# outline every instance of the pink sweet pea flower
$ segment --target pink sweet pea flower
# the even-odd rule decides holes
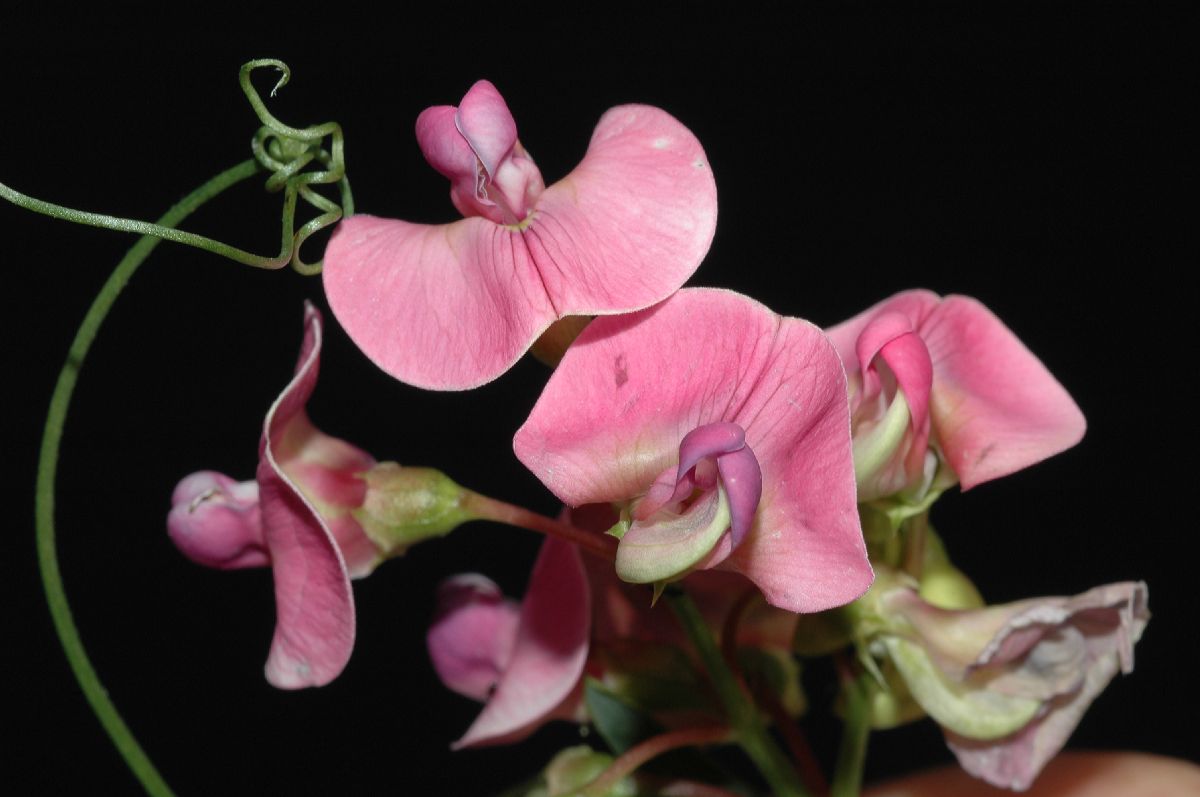
[[[861,502],[905,492],[918,501],[927,492],[937,467],[936,447],[965,490],[983,482],[1007,475],[1069,448],[1080,440],[1087,425],[1079,408],[1046,368],[993,313],[973,298],[958,296],[940,297],[926,290],[910,290],[896,295],[827,331],[845,366],[851,385],[856,467]]]
[[[324,685],[334,679],[347,664],[355,639],[355,611],[349,578],[368,575],[387,553],[367,536],[353,512],[364,504],[368,488],[361,475],[377,464],[371,456],[348,443],[321,433],[310,422],[304,409],[317,381],[322,335],[321,316],[311,304],[305,304],[304,339],[293,379],[271,406],[264,422],[256,481],[239,483],[218,473],[202,472],[187,477],[176,487],[168,520],[169,535],[184,554],[201,564],[224,569],[270,565],[274,576],[277,622],[265,671],[268,682],[282,689]]]
[[[589,649],[591,605],[587,579],[577,547],[555,538],[546,538],[532,573],[526,595],[520,607],[504,598],[494,583],[477,573],[457,576],[445,581],[439,590],[439,607],[426,641],[435,670],[449,689],[487,703],[479,716],[453,748],[511,743],[520,740],[553,718],[575,718],[581,709],[580,685]]]
[[[567,352],[513,443],[518,458],[568,506],[615,502],[629,515],[617,553],[617,573],[626,580],[643,583],[670,581],[693,569],[720,566],[742,573],[761,589],[770,604],[795,612],[813,612],[844,604],[864,593],[872,578],[857,515],[844,371],[821,330],[802,320],[779,317],[755,301],[725,290],[686,289],[657,306],[637,313],[593,321]]]
[[[1105,585],[1071,598],[1040,598],[978,609],[947,611],[921,600],[915,588],[881,572],[880,580],[864,599],[885,628],[876,638],[896,666],[914,699],[943,727],[948,744],[966,770],[996,786],[1025,791],[1048,761],[1061,749],[1089,706],[1119,670],[1128,674],[1133,668],[1133,644],[1139,639],[1149,619],[1146,584],[1129,582]]]
[[[516,124],[494,85],[481,79],[467,92],[459,106],[435,106],[421,113],[415,130],[427,162],[452,181],[451,200],[466,218],[446,225],[424,225],[357,214],[342,221],[325,253],[324,284],[331,308],[350,336],[375,364],[400,380],[424,388],[450,390],[473,388],[496,378],[509,369],[552,322],[567,315],[610,315],[645,308],[671,295],[693,273],[710,246],[716,222],[716,187],[702,147],[690,131],[663,110],[643,105],[622,105],[607,111],[598,123],[583,161],[566,177],[546,189],[537,167],[517,139]]]

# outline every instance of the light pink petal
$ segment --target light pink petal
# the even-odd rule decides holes
[[[932,400],[933,424],[946,457],[965,489],[1014,472],[1071,447],[1082,438],[1087,422],[1071,397],[1042,364],[994,314],[976,300],[960,296],[947,297],[920,329],[935,366]]]
[[[858,339],[866,327],[876,316],[887,313],[901,314],[911,320],[913,329],[920,329],[922,323],[941,301],[937,294],[923,289],[915,289],[899,293],[880,302],[846,321],[827,329],[826,333],[844,364],[846,372],[852,376],[862,371],[862,364],[857,353]]]
[[[468,91],[460,103],[455,120],[458,129],[491,178],[495,179],[500,164],[511,152],[517,140],[517,131],[514,119],[505,102],[493,84],[486,80],[478,80]]]
[[[536,204],[534,221],[524,235],[558,315],[602,315],[626,312],[655,304],[674,292],[691,276],[710,247],[715,229],[717,210],[715,181],[701,144],[685,126],[661,109],[642,105],[623,105],[606,111],[595,129],[585,158],[568,176],[547,188]]]
[[[587,156],[570,175],[541,194],[528,225],[519,230],[476,216],[449,225],[429,226],[357,215],[342,221],[327,247],[323,280],[331,308],[349,335],[374,363],[400,380],[419,387],[448,390],[470,389],[492,380],[509,368],[553,321],[565,315],[601,315],[627,312],[654,304],[672,293],[692,274],[709,247],[716,223],[716,187],[702,149],[691,132],[665,112],[646,106],[621,106],[606,113],[595,131]],[[509,187],[535,193],[541,182],[535,167],[524,156],[506,161],[518,169]],[[451,195],[463,213],[483,212],[457,183]],[[506,195],[508,203],[522,203],[522,197]]]
[[[573,545],[554,538],[547,538],[535,564],[521,609],[515,645],[508,666],[487,705],[463,737],[454,744],[454,748],[511,742],[523,738],[552,716],[572,694],[582,675],[588,652],[591,610],[589,587],[579,552]]]
[[[327,247],[323,280],[328,300],[342,327],[375,364],[399,380],[419,387],[444,390],[470,389],[493,379],[512,366],[556,315],[520,234],[478,216],[445,225],[425,225],[358,215],[343,220]]]
[[[201,471],[185,477],[175,488],[172,498],[172,508],[168,516],[168,534],[176,546],[190,559],[205,566],[223,569],[234,569],[267,566],[270,562],[262,531],[257,484],[252,481],[240,483],[225,475],[210,471]]]
[[[755,301],[731,292],[712,289],[685,289],[657,306],[629,315],[595,319],[566,352],[527,420],[514,436],[515,455],[567,506],[630,500],[645,493],[661,472],[677,469],[680,443],[690,431],[709,423],[734,420],[762,375],[780,327],[780,318]]]
[[[364,451],[344,441],[325,434],[315,427],[302,408],[287,418],[279,417],[281,433],[277,435],[272,448],[276,463],[316,510],[335,540],[347,566],[351,579],[369,575],[381,561],[380,551],[365,533],[351,512],[362,506],[366,495],[366,482],[362,475],[376,464],[374,458]]]
[[[815,612],[844,604],[862,595],[875,578],[868,561],[859,521],[852,455],[846,380],[840,361],[822,331],[805,321],[784,318],[755,387],[733,419],[746,429],[747,447],[753,451],[761,467],[763,490],[756,521],[747,537],[722,566],[744,574],[759,586],[770,604],[793,612]]]
[[[427,108],[418,116],[415,127],[418,144],[427,162],[440,173],[456,183],[463,181],[473,184],[476,172],[476,155],[455,124],[456,107],[443,105]]]
[[[772,604],[794,611],[816,611],[846,603],[864,592],[873,579],[857,519],[845,377],[836,355],[819,330],[802,320],[782,319],[749,298],[721,290],[685,289],[654,308],[626,316],[595,320],[568,351],[513,443],[518,458],[567,505],[631,500],[645,493],[660,473],[677,465],[680,442],[687,433],[705,424],[728,420],[741,426],[762,470],[763,492],[755,525],[726,564],[756,582]]]
[[[304,338],[295,376],[269,410],[264,425],[257,476],[265,538],[270,553],[275,585],[277,625],[266,667],[267,681],[280,688],[296,688],[324,685],[341,673],[349,658],[355,637],[355,613],[347,566],[332,535],[315,508],[283,470],[276,458],[276,444],[285,437],[288,423],[302,414],[316,381],[322,333],[320,316],[312,304],[306,304]]]
[[[480,701],[485,701],[509,664],[517,634],[520,610],[515,601],[506,600],[495,583],[480,574],[463,574],[448,579],[438,586],[438,609],[426,639],[431,660],[440,679],[451,690]]]

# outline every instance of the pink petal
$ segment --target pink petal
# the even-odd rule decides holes
[[[572,694],[582,675],[588,652],[591,607],[589,589],[579,552],[573,545],[547,537],[535,564],[521,609],[519,625],[510,662],[487,705],[463,737],[454,744],[455,748],[512,742],[523,738],[552,716]]]
[[[458,129],[491,178],[495,178],[500,164],[512,150],[518,138],[515,122],[505,102],[493,84],[486,80],[478,80],[468,91],[460,103],[455,120]]]
[[[429,389],[456,390],[476,387],[495,378],[513,365],[542,330],[557,317],[520,234],[477,216],[446,225],[422,225],[358,215],[342,221],[327,248],[324,273],[325,292],[336,317],[358,346],[383,370],[406,383]]]
[[[465,179],[473,183],[476,171],[476,155],[455,125],[456,107],[444,105],[427,108],[418,116],[415,127],[418,144],[427,162],[440,173],[455,182]]]
[[[1087,422],[1071,397],[1042,364],[994,314],[976,300],[960,296],[947,297],[922,326],[921,332],[934,363],[934,383],[931,402],[933,421],[947,459],[965,489],[1014,472],[1071,447],[1082,438]]]
[[[264,425],[257,476],[265,537],[270,553],[275,584],[277,624],[266,668],[267,681],[280,688],[295,688],[324,685],[341,673],[349,658],[355,637],[355,612],[346,563],[332,535],[316,509],[284,471],[276,457],[276,446],[286,436],[288,423],[303,413],[304,407],[315,386],[322,334],[320,315],[310,303],[305,306],[305,334],[295,376],[269,410]]]
[[[496,584],[480,574],[463,574],[448,579],[439,586],[437,615],[427,635],[427,645],[432,663],[440,679],[451,690],[480,701],[485,701],[509,664],[517,634],[520,610],[515,602],[505,599]]]
[[[691,276],[710,247],[715,228],[717,211],[716,186],[702,145],[686,127],[661,109],[642,105],[626,105],[607,110],[596,127],[585,158],[569,175],[547,188],[537,203],[535,219],[525,236],[558,315],[601,315],[626,312],[649,306],[672,294]]]
[[[693,273],[710,245],[716,222],[716,187],[702,149],[691,132],[664,111],[646,106],[622,106],[606,112],[595,131],[586,157],[570,175],[543,192],[524,230],[498,225],[478,215],[449,225],[431,226],[359,215],[343,220],[331,240],[325,256],[324,285],[333,312],[356,344],[382,369],[406,383],[432,389],[465,390],[491,381],[511,367],[547,327],[561,316],[623,313],[652,305],[671,294]]]
[[[860,373],[864,367],[857,353],[858,338],[875,317],[887,313],[895,313],[906,317],[912,322],[912,329],[920,329],[923,322],[938,305],[941,300],[937,294],[923,289],[915,289],[899,293],[882,301],[853,317],[826,330],[827,335],[844,364],[845,369],[850,376]]]
[[[877,355],[881,356],[895,375],[900,388],[904,391],[911,415],[912,425],[918,436],[914,444],[924,451],[928,426],[928,406],[932,377],[932,363],[928,352],[908,315],[896,312],[886,312],[877,315],[865,326],[856,344],[856,355],[860,364],[870,364]]]
[[[168,517],[168,534],[179,550],[192,560],[205,566],[223,569],[232,569],[267,566],[270,561],[263,536],[257,484],[253,481],[240,483],[225,475],[210,471],[201,471],[185,477],[174,490],[171,510]]]
[[[781,318],[747,297],[721,290],[686,289],[653,308],[623,317],[596,319],[568,351],[527,420],[513,439],[517,457],[567,505],[627,501],[643,495],[661,472],[678,464],[679,443],[687,433],[704,424],[726,421],[740,425],[762,469],[763,495],[753,527],[726,564],[756,582],[772,604],[793,611],[816,611],[846,603],[864,592],[873,578],[858,525],[844,370],[820,331],[806,322]]]

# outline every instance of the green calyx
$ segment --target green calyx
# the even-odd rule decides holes
[[[369,538],[379,547],[384,556],[398,556],[411,545],[424,540],[445,535],[464,522],[475,518],[464,506],[465,490],[441,472],[431,468],[405,467],[393,462],[382,462],[363,474],[367,489],[363,505],[352,513]]]

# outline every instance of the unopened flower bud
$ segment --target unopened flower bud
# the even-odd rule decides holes
[[[430,468],[401,466],[393,462],[382,462],[361,474],[367,486],[363,505],[352,513],[365,533],[386,556],[400,555],[409,546],[417,542],[446,534],[474,516],[462,506],[467,492],[441,472]]]

